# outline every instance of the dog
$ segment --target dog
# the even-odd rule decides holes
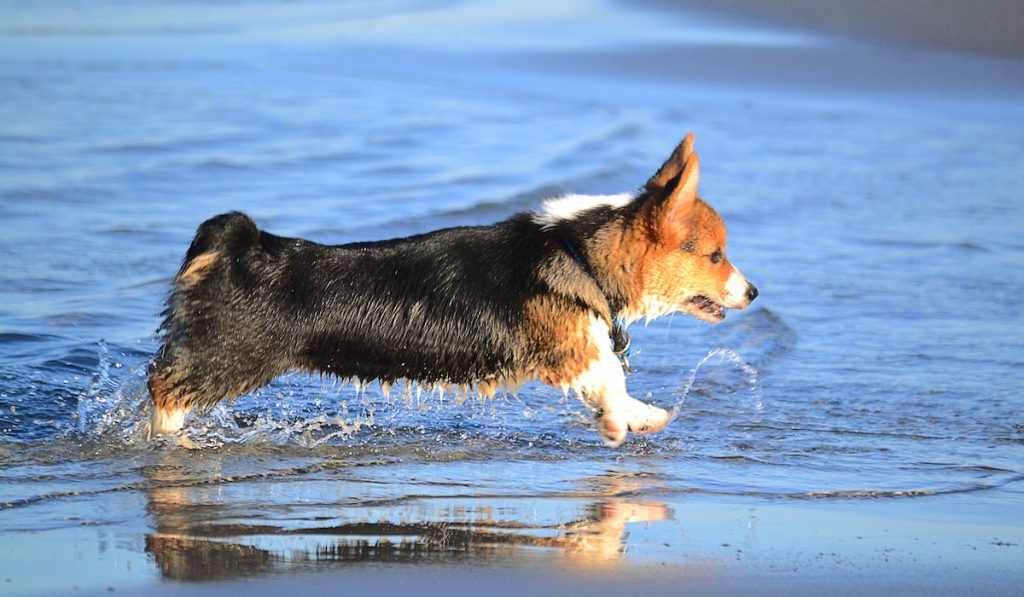
[[[725,257],[726,229],[718,213],[698,196],[699,162],[690,132],[638,193],[603,196],[569,196],[544,202],[541,209],[486,226],[448,228],[405,238],[330,246],[260,231],[250,217],[235,211],[202,222],[175,278],[159,332],[162,343],[149,369],[148,387],[152,401],[149,436],[178,432],[191,409],[204,410],[262,386],[288,370],[317,372],[345,379],[377,380],[386,391],[396,383],[477,393],[487,396],[536,380],[577,395],[595,414],[595,429],[608,445],[619,446],[630,432],[642,434],[660,430],[671,420],[668,411],[632,398],[626,388],[626,325],[678,311],[714,324],[726,318],[725,308],[744,309],[759,292]]]

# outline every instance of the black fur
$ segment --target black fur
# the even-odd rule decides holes
[[[579,230],[545,228],[524,213],[490,226],[445,229],[403,239],[330,246],[261,232],[247,215],[235,212],[213,217],[200,226],[182,266],[161,327],[164,344],[153,364],[153,373],[167,372],[169,398],[202,408],[261,386],[289,369],[316,371],[347,378],[470,384],[527,368],[531,356],[516,339],[527,299],[544,293],[581,309],[607,312],[607,305],[594,300],[594,293],[575,290],[595,283],[566,251],[561,234],[572,234],[583,247],[594,222],[582,221]],[[182,279],[197,257],[216,252],[210,266]]]

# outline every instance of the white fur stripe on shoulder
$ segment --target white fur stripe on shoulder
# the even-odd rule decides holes
[[[626,205],[633,201],[635,196],[628,193],[613,195],[570,195],[563,197],[544,201],[539,212],[534,214],[534,221],[545,226],[551,226],[561,221],[574,219],[580,214],[591,209],[602,207],[618,208]]]

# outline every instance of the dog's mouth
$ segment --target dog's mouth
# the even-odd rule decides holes
[[[726,316],[725,307],[724,307],[708,297],[703,295],[698,295],[689,300],[689,304],[691,307],[691,312],[700,319],[714,323],[724,320]]]

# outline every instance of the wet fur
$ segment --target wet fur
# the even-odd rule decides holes
[[[450,228],[401,239],[331,246],[261,232],[248,216],[237,212],[219,215],[201,224],[176,277],[160,329],[163,343],[151,367],[149,385],[154,404],[153,433],[176,431],[188,410],[205,408],[260,387],[287,370],[299,370],[391,384],[404,382],[433,386],[471,388],[486,394],[534,379],[578,393],[603,419],[598,430],[613,445],[624,440],[627,428],[640,433],[665,425],[668,415],[627,396],[622,370],[610,352],[608,334],[614,314],[627,321],[681,309],[693,287],[710,296],[733,268],[727,263],[709,267],[701,261],[712,245],[724,247],[724,228],[716,213],[695,197],[697,164],[690,136],[634,199],[569,210],[555,217],[524,213],[490,226]],[[683,193],[691,193],[685,205],[677,201]],[[680,287],[680,274],[691,281]]]
[[[164,345],[153,365],[155,394],[176,405],[204,408],[264,384],[289,368],[391,383],[401,380],[461,385],[512,378],[545,362],[544,350],[521,324],[528,309],[535,313],[538,299],[546,298],[544,311],[584,313],[591,309],[601,311],[600,295],[581,271],[576,273],[554,230],[545,230],[524,215],[491,226],[447,229],[404,239],[336,246],[327,246],[259,231],[251,219],[238,212],[214,217],[201,225],[176,279],[162,328]]]

